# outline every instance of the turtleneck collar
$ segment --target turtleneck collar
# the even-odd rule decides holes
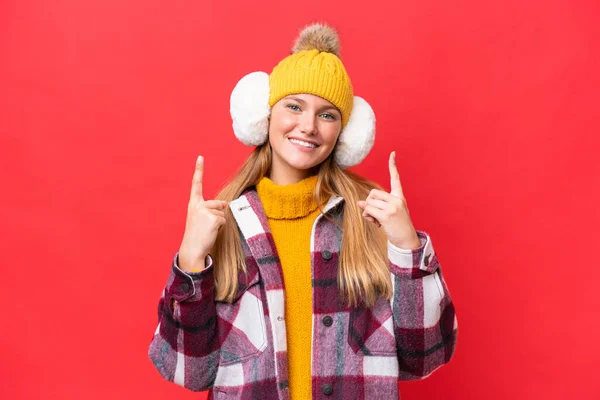
[[[304,217],[317,209],[318,205],[313,199],[313,195],[316,185],[318,177],[314,175],[294,184],[290,184],[281,186],[276,184],[267,177],[263,177],[256,186],[258,196],[259,196],[267,217],[273,219],[292,219]]]

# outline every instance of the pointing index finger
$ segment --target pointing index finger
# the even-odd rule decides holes
[[[390,178],[391,186],[391,194],[399,197],[403,197],[403,192],[401,184],[399,175],[396,164],[396,152],[394,151],[390,154],[389,163]]]
[[[198,156],[192,181],[191,191],[190,196],[190,200],[195,199],[199,200],[203,200],[202,186],[203,178],[204,164],[204,160],[202,156]]]

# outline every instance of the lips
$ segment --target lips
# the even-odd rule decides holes
[[[289,140],[296,140],[300,142],[309,143],[315,146],[315,147],[319,147],[320,145],[314,141],[296,137],[288,137]]]

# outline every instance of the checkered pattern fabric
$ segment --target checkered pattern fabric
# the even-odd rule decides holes
[[[393,290],[391,301],[380,298],[373,308],[350,308],[338,299],[337,264],[342,235],[339,227],[321,214],[314,222],[311,237],[311,261],[313,304],[312,338],[312,399],[399,399],[398,380],[424,379],[452,358],[456,343],[458,326],[453,304],[429,235],[422,231],[417,231],[422,246],[412,250],[400,249],[388,242],[388,254]],[[207,269],[197,273],[187,273],[179,269],[175,253],[169,278],[158,303],[158,325],[149,347],[149,358],[164,378],[193,391],[210,390],[209,399],[288,399],[286,332],[284,309],[285,290],[281,267],[265,214],[255,190],[251,189],[229,204],[241,233],[248,274],[240,273],[238,295],[233,303],[216,302],[214,298],[213,263],[209,256]],[[343,198],[333,196],[323,210],[338,222],[343,214]]]

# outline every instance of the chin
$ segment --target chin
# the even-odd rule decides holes
[[[288,164],[292,167],[298,170],[309,170],[313,168],[319,164],[317,163],[304,163],[296,162],[289,162]]]
[[[316,159],[306,159],[294,157],[295,158],[289,158],[285,160],[288,164],[289,165],[294,168],[300,170],[308,170],[313,168],[318,165],[322,162],[315,158]]]

